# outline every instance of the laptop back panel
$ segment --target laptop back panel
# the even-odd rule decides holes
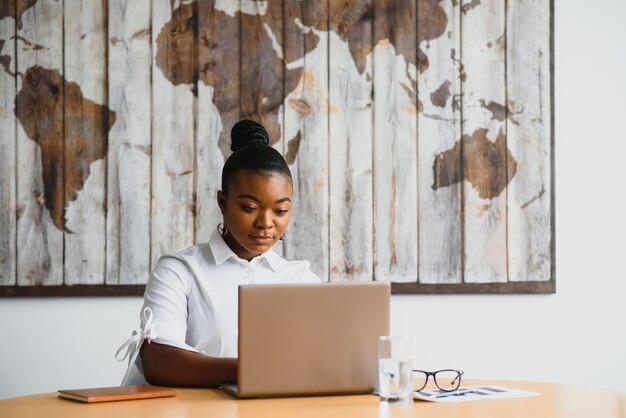
[[[376,389],[378,379],[377,336],[389,334],[389,318],[390,286],[389,282],[340,282],[319,284],[251,285],[239,287],[239,336],[238,397],[293,396],[324,394],[362,393]]]

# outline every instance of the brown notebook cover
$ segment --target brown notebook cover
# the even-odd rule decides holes
[[[89,403],[142,399],[175,396],[177,395],[177,391],[173,389],[163,388],[145,384],[143,385],[136,385],[98,388],[81,389],[73,390],[58,390],[58,397],[80,402]]]

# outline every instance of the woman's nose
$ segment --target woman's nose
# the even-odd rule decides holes
[[[259,215],[257,218],[256,222],[256,226],[259,228],[268,229],[272,227],[273,225],[272,215],[270,211],[259,211]]]

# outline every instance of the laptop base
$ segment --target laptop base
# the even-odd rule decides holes
[[[238,391],[238,387],[236,383],[224,383],[219,388],[225,392],[239,399],[249,399],[272,398],[301,397],[326,396],[343,396],[354,395],[375,394],[372,390],[353,392],[355,391],[345,392],[319,393],[288,394],[274,394],[270,395],[248,396],[241,396]]]

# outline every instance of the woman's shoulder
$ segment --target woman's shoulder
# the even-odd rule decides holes
[[[179,251],[164,254],[158,260],[153,271],[153,275],[166,272],[173,274],[184,282],[190,281],[193,275],[205,271],[213,265],[212,256],[207,243],[194,245]]]
[[[280,276],[290,278],[295,281],[304,283],[315,282],[320,282],[321,280],[311,271],[310,267],[311,265],[309,261],[305,260],[289,260],[281,256],[281,255],[270,250],[273,253],[270,255],[272,264]]]
[[[203,243],[198,243],[177,251],[168,252],[164,254],[159,258],[157,262],[163,262],[167,263],[172,261],[177,260],[181,262],[194,262],[205,259],[211,255],[210,247],[208,242]]]

